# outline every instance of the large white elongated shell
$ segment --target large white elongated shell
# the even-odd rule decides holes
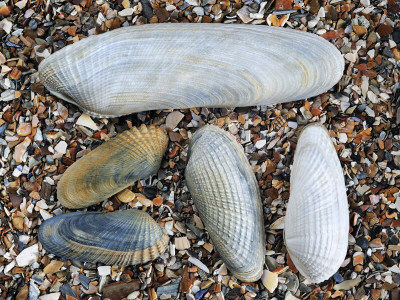
[[[57,187],[57,195],[58,199],[63,206],[74,209],[86,207],[100,202],[106,199],[129,186],[139,179],[145,178],[156,173],[160,167],[161,161],[167,147],[168,142],[168,138],[161,128],[152,125],[148,126],[142,124],[139,128],[134,127],[119,134],[115,137],[98,147],[72,164],[63,175]]]
[[[301,134],[297,145],[291,174],[290,187],[290,195],[285,218],[285,240],[288,252],[297,269],[311,282],[318,283],[328,279],[337,271],[344,260],[347,250],[349,226],[349,213],[343,174],[341,166],[336,152],[327,130],[322,125],[313,124],[305,127]]]
[[[135,26],[114,30],[110,32],[84,39],[53,54],[39,65],[39,74],[42,82],[50,92],[62,99],[75,104],[90,115],[110,117],[128,114],[139,111],[172,108],[207,107],[230,107],[272,104],[307,98],[325,92],[340,80],[344,67],[344,61],[339,51],[331,44],[319,36],[296,30],[263,26],[216,24],[158,24]]]
[[[40,226],[38,236],[41,243],[46,250],[52,253],[64,258],[90,262],[101,262],[108,265],[125,265],[142,263],[153,260],[162,254],[167,248],[169,239],[166,231],[147,214],[145,212],[136,210],[127,210],[110,213],[92,212],[75,212],[61,215],[48,219]]]
[[[200,216],[205,225],[218,252],[228,268],[236,277],[243,281],[249,282],[258,280],[262,274],[265,255],[265,238],[262,208],[258,184],[242,148],[229,133],[215,126],[205,126],[195,133],[189,145],[189,161],[186,168],[185,175],[188,187]]]

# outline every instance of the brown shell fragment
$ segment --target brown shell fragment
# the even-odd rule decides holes
[[[58,184],[57,196],[62,205],[69,208],[83,208],[100,202],[115,194],[134,183],[138,179],[145,178],[157,172],[160,166],[162,157],[166,150],[168,139],[165,133],[159,127],[142,125],[138,128],[135,127],[118,135],[81,158],[69,167]]]

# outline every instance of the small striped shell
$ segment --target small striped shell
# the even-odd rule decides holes
[[[284,230],[287,249],[293,262],[302,275],[314,283],[318,283],[328,279],[337,271],[344,260],[347,251],[349,227],[349,213],[343,172],[337,154],[327,130],[322,125],[314,124],[305,127],[299,138],[295,153],[290,182],[290,197],[287,207]]]
[[[155,259],[161,255],[167,248],[169,239],[166,231],[151,218],[147,213],[137,210],[126,210],[111,213],[93,212],[76,212],[60,215],[47,220],[39,227],[39,240],[45,249],[49,252],[66,259],[90,262],[100,262],[107,265],[126,265],[144,263]]]
[[[95,149],[78,160],[67,169],[58,184],[57,197],[62,205],[69,208],[83,208],[100,202],[129,186],[139,179],[145,178],[157,172],[159,168],[169,140],[160,127],[142,125],[138,128],[135,127],[129,130],[123,132]]]
[[[229,270],[240,280],[250,282],[258,280],[262,274],[265,255],[265,238],[262,207],[258,185],[256,179],[242,148],[229,133],[215,126],[205,126],[194,134],[189,146],[189,159],[185,173],[187,184],[201,219],[204,223],[217,250]]]
[[[298,30],[266,26],[235,24],[196,24],[170,23],[126,27],[83,39],[54,53],[39,65],[39,73],[41,81],[52,94],[76,105],[86,112],[94,116],[114,117],[141,111],[172,108],[209,107],[230,107],[262,105],[268,105],[302,99],[318,95],[325,92],[338,82],[343,73],[344,59],[336,47],[317,35]]]

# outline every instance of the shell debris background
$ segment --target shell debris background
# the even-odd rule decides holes
[[[20,300],[26,299],[30,290],[31,300],[43,295],[59,298],[100,300],[101,296],[111,298],[167,298],[163,291],[185,298],[214,299],[243,297],[248,300],[257,298],[316,299],[324,298],[371,299],[399,299],[400,285],[398,254],[400,250],[399,233],[400,139],[398,129],[400,118],[398,83],[400,34],[398,12],[400,7],[396,1],[276,1],[176,0],[167,2],[146,0],[113,2],[105,1],[76,0],[51,2],[18,1],[10,8],[11,2],[0,2],[0,142],[0,257],[0,297]],[[54,52],[88,36],[125,26],[159,22],[203,22],[244,23],[265,27],[265,23],[309,32],[321,36],[337,47],[345,58],[345,71],[339,83],[331,92],[301,101],[270,106],[214,109],[198,108],[175,110],[175,115],[183,115],[168,133],[170,139],[166,155],[157,174],[128,188],[137,197],[127,204],[114,197],[88,209],[102,212],[123,210],[134,207],[145,210],[170,233],[170,243],[167,251],[156,261],[136,267],[128,266],[121,268],[61,259],[43,250],[37,238],[38,229],[43,220],[69,211],[57,202],[56,186],[66,168],[89,151],[118,133],[141,124],[163,126],[171,110],[142,112],[125,117],[110,119],[94,119],[86,125],[76,125],[82,112],[77,108],[48,94],[38,76],[38,63]],[[235,278],[222,262],[207,234],[184,184],[184,169],[186,165],[188,140],[196,130],[204,124],[215,124],[230,132],[241,142],[255,174],[260,188],[266,229],[266,267],[278,277],[278,284],[272,292],[266,290],[261,282],[245,284]],[[284,243],[282,229],[270,227],[275,221],[284,217],[290,189],[290,170],[299,132],[305,124],[318,121],[328,128],[341,162],[350,206],[349,246],[343,266],[329,279],[319,284],[310,284],[293,266]],[[174,247],[175,237],[187,237],[191,248],[180,251]],[[55,266],[60,260],[65,263],[57,273],[42,275],[47,266]],[[211,59],[216,58],[213,50],[204,53]],[[189,260],[206,267],[207,274]],[[173,76],[172,70],[163,80]],[[23,258],[29,252],[29,261]]]

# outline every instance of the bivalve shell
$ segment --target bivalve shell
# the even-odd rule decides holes
[[[123,132],[95,149],[78,160],[67,169],[58,184],[57,197],[62,205],[69,208],[83,208],[100,202],[133,184],[136,180],[144,178],[156,173],[159,168],[169,140],[160,127],[142,125],[138,128],[135,127],[129,130]]]
[[[76,105],[86,112],[94,116],[111,117],[142,111],[160,109],[200,107],[230,107],[272,104],[307,98],[325,92],[338,82],[342,75],[344,67],[344,60],[340,52],[331,44],[319,36],[297,30],[264,26],[216,24],[174,24],[170,23],[135,26],[118,29],[99,35],[91,36],[58,51],[47,58],[39,65],[39,73],[41,81],[52,94]]]
[[[305,127],[301,134],[297,145],[291,172],[290,189],[290,196],[286,211],[284,231],[287,249],[293,262],[302,275],[315,284],[326,280],[336,273],[346,256],[348,242],[349,224],[349,213],[343,172],[337,154],[327,130],[322,125],[313,124]]]
[[[75,212],[61,215],[48,219],[40,226],[38,236],[41,243],[46,250],[60,257],[68,259],[90,262],[100,262],[107,265],[126,265],[142,263],[155,259],[163,253],[167,249],[169,239],[166,231],[151,218],[147,213],[137,210],[127,210],[110,213],[94,212]]]
[[[190,142],[188,155],[189,159],[185,173],[187,184],[201,219],[209,233],[215,247],[228,268],[237,278],[243,281],[250,282],[258,280],[262,275],[265,256],[265,238],[261,200],[257,181],[242,148],[229,133],[215,126],[204,126],[194,134]]]

